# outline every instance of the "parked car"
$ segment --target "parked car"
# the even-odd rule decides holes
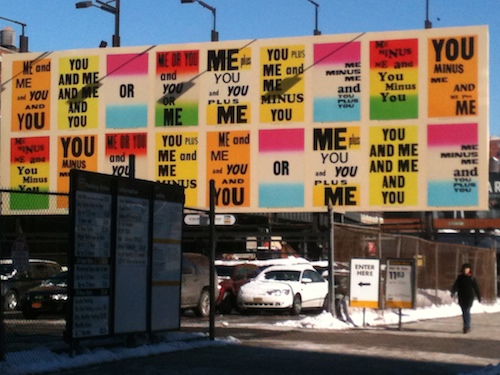
[[[1,294],[4,299],[4,311],[13,311],[19,309],[19,299],[22,293],[38,285],[44,280],[55,274],[63,271],[62,267],[59,263],[50,260],[30,259],[27,270],[23,271],[17,270],[11,259],[2,259],[0,262]]]
[[[261,270],[261,268],[255,264],[247,263],[243,263],[230,266],[226,265],[218,265],[216,266],[219,277],[219,297],[216,304],[218,311],[224,314],[229,314],[234,308],[237,308],[236,298],[241,286],[245,284],[258,275]],[[223,272],[230,269],[230,276],[220,278],[219,270]]]
[[[24,317],[27,319],[35,319],[41,314],[58,314],[63,315],[66,313],[66,309],[68,298],[68,278],[67,271],[65,271],[54,275],[48,279],[44,280],[39,286],[30,289],[26,292],[22,294],[20,301],[20,308]]]
[[[287,310],[294,315],[298,315],[304,309],[317,309],[324,308],[328,293],[328,282],[309,264],[297,264],[293,265],[270,266],[259,273],[255,278],[244,285],[240,289],[237,298],[237,304],[239,309],[243,312],[247,312],[251,310],[273,309],[278,310]]]
[[[210,311],[210,263],[209,258],[201,254],[193,253],[182,253],[182,274],[181,297],[181,310],[193,309],[197,316],[205,317],[209,315]],[[215,300],[218,298],[218,286],[214,285]],[[214,276],[217,284],[217,273]]]

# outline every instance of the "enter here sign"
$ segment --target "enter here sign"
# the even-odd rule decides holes
[[[380,259],[364,259],[352,258],[350,264],[350,307],[375,308],[379,308],[379,291],[380,269]]]

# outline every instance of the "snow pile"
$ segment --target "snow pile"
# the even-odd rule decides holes
[[[96,364],[118,361],[130,358],[144,357],[158,354],[211,346],[220,345],[238,344],[240,341],[232,337],[221,339],[209,340],[206,334],[196,333],[174,333],[172,334],[166,334],[162,342],[155,344],[151,344],[130,348],[124,347],[88,349],[84,352],[77,355],[71,356],[67,353],[55,353],[46,348],[40,347],[32,350],[7,353],[5,362],[0,362],[0,374],[11,375],[24,375],[66,370]]]

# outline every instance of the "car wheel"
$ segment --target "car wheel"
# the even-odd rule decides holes
[[[5,311],[12,311],[17,310],[19,303],[18,297],[16,292],[12,290],[8,290],[4,297],[4,303]]]
[[[198,304],[195,310],[196,315],[201,317],[205,317],[209,316],[210,312],[210,295],[209,290],[205,289],[201,292],[201,294],[198,303]]]
[[[302,305],[301,296],[298,294],[297,293],[294,297],[291,309],[291,314],[294,315],[299,315],[302,309]]]

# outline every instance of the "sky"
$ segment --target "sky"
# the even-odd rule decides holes
[[[99,348],[88,350],[83,354],[71,357],[68,353],[51,351],[49,348],[39,347],[31,350],[7,353],[5,361],[0,361],[0,373],[12,375],[31,375],[59,371],[127,359],[217,345],[237,345],[241,342],[235,337],[218,337],[214,340],[208,340],[206,333],[169,332],[165,336],[163,342],[130,348],[122,347],[108,348]],[[281,322],[272,324],[262,324],[264,329],[301,328],[312,330],[341,330],[354,329],[354,327],[333,317],[330,313],[324,312],[318,315],[306,316],[298,320],[285,320]],[[403,309],[402,324],[427,319],[451,317],[460,315],[460,308],[449,296],[449,292],[443,291],[439,296],[443,302],[450,302],[439,306],[433,305],[422,300],[417,304],[425,306],[414,310]],[[364,313],[359,308],[350,315],[354,323],[358,326],[374,327],[378,326],[395,325],[399,324],[399,316],[395,314],[380,314],[376,310],[368,309]],[[471,312],[473,314],[492,313],[500,311],[500,299],[495,304],[489,305],[474,303]],[[500,364],[488,366],[465,375],[500,375]],[[375,353],[374,348],[370,348],[370,355],[391,356],[390,352]],[[216,324],[228,325],[223,316],[217,316]],[[442,362],[450,362],[450,353],[443,353]],[[419,294],[419,299],[424,295],[434,295],[434,292]],[[306,345],[302,349],[307,350]]]
[[[494,104],[500,102],[500,71],[493,65],[500,60],[500,0],[351,0],[347,1],[329,0],[314,0],[319,5],[318,28],[323,34],[338,34],[381,31],[410,30],[423,30],[426,17],[426,3],[433,28],[489,25],[490,77],[490,136],[500,136],[500,106]],[[0,16],[26,24],[25,33],[29,38],[29,50],[34,52],[92,48],[98,47],[103,39],[111,47],[111,37],[114,32],[114,15],[96,8],[76,9],[76,0],[49,0],[41,2],[33,0],[0,1]],[[121,46],[139,46],[165,44],[177,44],[209,41],[214,19],[212,12],[197,3],[182,4],[180,0],[121,0],[120,25]],[[216,9],[216,27],[221,41],[268,38],[279,38],[312,35],[315,27],[315,6],[308,0],[205,0],[206,4]],[[21,26],[0,19],[0,30],[8,26],[14,28],[18,37],[21,32]],[[110,0],[112,6],[116,3]]]

